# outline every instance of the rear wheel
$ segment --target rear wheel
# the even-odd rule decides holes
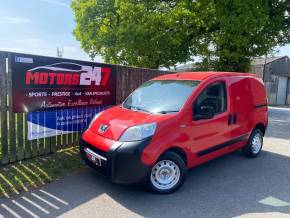
[[[182,184],[185,178],[186,172],[186,166],[182,158],[177,154],[173,152],[169,151],[168,151],[161,156],[152,168],[149,176],[148,181],[150,187],[154,192],[162,194],[166,194],[171,193],[178,189]]]
[[[253,158],[259,155],[262,149],[263,143],[263,132],[259,129],[254,129],[248,141],[246,146],[243,148],[243,152],[245,156],[252,158]]]

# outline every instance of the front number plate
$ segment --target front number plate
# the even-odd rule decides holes
[[[93,154],[86,151],[85,150],[87,158],[96,165],[99,166],[101,166],[101,158],[98,157],[94,155]]]

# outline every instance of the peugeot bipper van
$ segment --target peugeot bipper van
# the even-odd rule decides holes
[[[192,73],[180,73],[163,75],[146,82],[137,89],[121,104],[106,110],[95,115],[88,128],[83,134],[80,145],[81,156],[87,164],[117,183],[127,184],[145,181],[152,190],[158,193],[170,193],[179,188],[183,182],[187,170],[202,163],[234,151],[241,149],[245,156],[252,158],[258,156],[261,151],[268,120],[267,98],[263,81],[252,74],[220,72],[194,72]]]

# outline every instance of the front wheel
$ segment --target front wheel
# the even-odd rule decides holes
[[[148,180],[149,185],[151,189],[152,190],[157,193],[162,194],[166,194],[171,193],[177,190],[182,184],[185,178],[186,172],[186,166],[183,160],[179,155],[174,152],[168,151],[162,155],[152,168]]]
[[[248,141],[246,146],[243,148],[243,152],[246,157],[254,158],[255,157],[259,155],[262,149],[263,143],[263,134],[261,130],[259,129],[254,129]]]

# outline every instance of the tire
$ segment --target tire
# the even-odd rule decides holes
[[[258,156],[261,152],[263,145],[263,132],[259,129],[254,129],[251,134],[247,143],[247,144],[242,150],[245,156],[250,158],[254,158]]]
[[[168,194],[173,192],[177,190],[183,183],[185,179],[187,169],[184,161],[179,155],[174,152],[170,151],[168,151],[162,155],[154,165],[151,170],[148,176],[147,180],[148,185],[151,190],[152,191],[159,194]]]

